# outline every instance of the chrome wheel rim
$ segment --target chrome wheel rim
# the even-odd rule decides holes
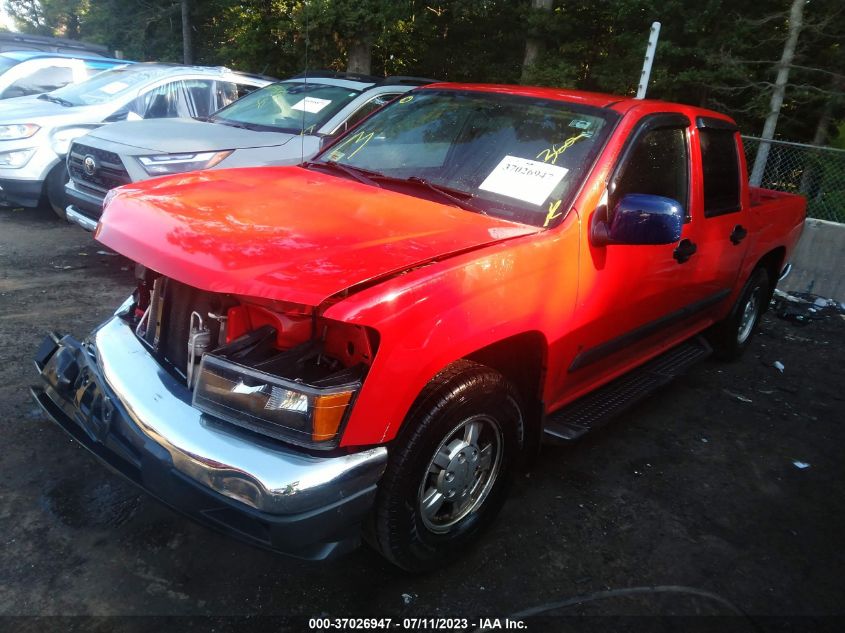
[[[418,493],[418,506],[421,519],[426,528],[436,533],[447,533],[458,523],[478,510],[486,499],[498,476],[501,462],[503,439],[500,427],[496,420],[485,415],[478,415],[466,419],[452,429],[439,444],[423,476]]]
[[[737,342],[741,344],[745,343],[748,339],[756,322],[758,316],[760,305],[760,297],[761,291],[760,287],[756,287],[747,300],[743,308],[737,335]]]

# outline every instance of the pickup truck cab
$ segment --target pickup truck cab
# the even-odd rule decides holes
[[[51,333],[35,357],[45,383],[33,395],[54,420],[97,456],[170,505],[205,523],[261,546],[307,558],[325,558],[346,551],[364,538],[394,564],[412,571],[447,563],[495,517],[517,464],[534,455],[542,440],[573,441],[712,350],[729,359],[745,350],[802,230],[806,205],[798,196],[749,188],[739,133],[728,116],[690,106],[574,91],[499,85],[433,84],[416,90],[374,113],[303,166],[196,172],[122,187],[109,195],[95,237],[138,264],[138,287],[125,304],[84,342]]]

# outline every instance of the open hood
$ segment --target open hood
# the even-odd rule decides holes
[[[136,152],[119,152],[131,154],[162,153],[190,153],[275,146],[283,145],[298,135],[281,132],[255,131],[219,123],[211,123],[192,119],[176,118],[167,118],[115,123],[98,129],[90,135],[100,139],[140,150]]]
[[[97,240],[127,257],[169,277],[203,290],[282,300],[314,306],[349,287],[393,274],[432,260],[502,240],[538,232],[538,228],[472,213],[466,210],[297,167],[274,167],[207,171],[150,180],[121,188],[106,208],[96,234]]]

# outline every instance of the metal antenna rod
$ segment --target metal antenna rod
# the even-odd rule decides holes
[[[652,24],[640,79],[636,96],[637,99],[644,99],[645,97],[650,76],[661,26],[661,22],[655,21]]]
[[[308,59],[310,32],[309,7],[307,1],[303,3],[303,9],[305,12],[306,27],[305,32],[305,64],[304,83],[308,84]],[[300,139],[301,143],[301,162],[304,162],[304,147],[305,125],[305,117],[306,109],[303,105],[302,109]],[[306,90],[304,98],[307,98],[307,92]]]

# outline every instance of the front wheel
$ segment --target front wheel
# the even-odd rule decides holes
[[[48,175],[45,182],[45,189],[46,201],[58,217],[63,220],[67,220],[66,212],[67,200],[65,192],[65,186],[69,179],[69,175],[66,165],[63,160],[51,170]]]
[[[438,374],[423,391],[405,421],[402,431],[395,441],[379,490],[368,540],[389,560],[407,571],[425,571],[451,562],[494,518],[502,505],[521,443],[522,416],[514,390],[498,372],[470,361],[459,361]]]
[[[763,268],[757,268],[753,272],[743,289],[731,313],[721,322],[713,326],[709,337],[717,357],[726,360],[733,360],[739,358],[747,348],[759,324],[760,319],[766,307],[766,303],[770,295],[770,282],[768,272]]]

